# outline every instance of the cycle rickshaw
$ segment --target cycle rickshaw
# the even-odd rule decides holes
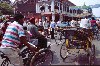
[[[44,65],[42,66],[47,65],[51,65],[51,64],[53,60],[53,53],[50,49],[50,47],[51,43],[47,48],[43,48],[41,49],[37,52],[31,52],[28,47],[23,44],[24,45],[20,47],[20,51],[19,56],[21,56],[23,61],[23,65],[26,66],[39,66]],[[0,66],[14,66],[4,52],[0,51]],[[31,44],[31,46],[35,46],[33,44],[35,43],[33,42],[29,44]]]
[[[66,60],[64,59],[70,58],[68,57],[74,56],[74,59],[71,59],[73,63],[74,62],[80,63],[80,61],[87,61],[88,66],[89,65],[93,65],[94,64],[95,56],[95,45],[91,43],[90,38],[91,40],[91,35],[87,35],[90,34],[81,30],[78,30],[76,27],[76,31],[74,28],[74,30],[72,29],[71,29],[67,30],[69,29],[64,30],[65,34],[64,37],[65,35],[65,41],[62,45],[60,49],[60,55],[64,62]]]

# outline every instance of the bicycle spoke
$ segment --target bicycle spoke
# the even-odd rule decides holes
[[[46,65],[50,65],[53,59],[53,55],[51,50],[43,50],[43,51],[39,53],[34,56],[32,62],[31,60],[32,64],[30,65],[35,66],[33,65],[37,66],[41,66],[42,64],[42,66]]]
[[[4,53],[0,51],[0,60],[2,60],[0,66],[9,66],[9,64],[11,64],[9,59]]]
[[[68,54],[68,50],[65,44],[62,44],[60,51],[60,55],[62,59],[63,59],[67,58]]]

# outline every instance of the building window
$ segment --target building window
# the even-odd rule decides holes
[[[35,2],[35,0],[31,0],[31,2]]]

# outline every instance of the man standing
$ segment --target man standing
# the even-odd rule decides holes
[[[46,38],[47,37],[48,37],[49,32],[48,31],[49,25],[49,21],[45,20],[43,23],[44,30]]]
[[[52,20],[50,24],[51,34],[51,39],[54,39],[54,30],[56,26],[56,23],[53,21]]]

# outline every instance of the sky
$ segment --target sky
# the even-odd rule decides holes
[[[100,0],[68,0],[70,1],[75,4],[75,5],[80,6],[84,5],[84,2],[87,6],[91,5],[100,4]],[[96,17],[100,17],[100,7],[98,8],[94,8],[92,9],[93,13]]]
[[[80,6],[84,5],[84,2],[87,6],[91,5],[100,4],[100,0],[68,0],[70,1],[75,4],[75,5]],[[93,13],[96,17],[100,17],[100,13],[98,12],[100,12],[100,8],[93,8],[92,11],[93,9]],[[13,2],[16,0],[11,0]]]
[[[100,0],[68,0],[70,1],[76,5],[79,6],[80,6],[84,4],[84,1],[87,6],[89,5],[100,4]]]

